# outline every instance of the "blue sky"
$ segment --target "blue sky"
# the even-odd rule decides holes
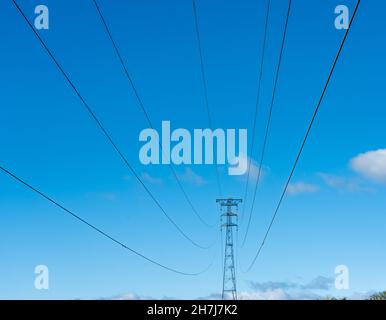
[[[10,1],[0,2],[0,33],[2,41],[0,65],[1,109],[0,126],[1,164],[82,216],[142,253],[170,266],[192,272],[203,269],[214,259],[214,264],[205,274],[195,277],[178,276],[154,266],[123,250],[65,214],[5,175],[0,173],[0,298],[65,299],[111,297],[128,294],[149,297],[197,298],[219,293],[222,287],[222,271],[219,242],[209,250],[196,249],[172,227],[113,151],[74,93]],[[307,283],[320,276],[330,280],[337,265],[348,265],[350,272],[350,290],[342,292],[330,289],[314,293],[352,296],[357,293],[386,289],[385,225],[385,158],[382,152],[367,153],[386,148],[384,81],[386,48],[384,38],[386,5],[378,1],[362,1],[360,8],[293,180],[292,193],[287,196],[259,260],[249,273],[238,272],[238,287],[246,296],[273,297],[293,287],[308,295]],[[143,166],[138,159],[138,133],[148,126],[91,1],[45,1],[50,11],[50,29],[38,31],[137,171],[171,216],[195,240],[208,245],[219,239],[219,228],[207,229],[194,216],[167,166]],[[170,120],[173,128],[203,128],[207,125],[191,1],[99,1],[101,8],[152,120],[159,129],[163,120]],[[353,8],[355,1],[294,0],[266,156],[263,179],[259,189],[248,242],[239,252],[241,270],[249,264],[265,232],[344,32],[334,28],[334,7],[343,3]],[[210,104],[214,127],[251,129],[255,102],[264,19],[265,1],[197,1]],[[260,111],[256,132],[257,142],[252,158],[258,161],[287,7],[286,1],[272,0]],[[211,223],[219,224],[219,211],[215,201],[217,194],[214,166],[176,167],[184,187],[200,213]],[[225,196],[243,197],[246,177],[231,177],[220,167],[221,179]],[[50,290],[34,289],[34,267],[41,263],[50,269]],[[43,2],[19,0],[20,5],[30,20],[34,19],[34,7]],[[279,286],[295,282],[303,285]]]

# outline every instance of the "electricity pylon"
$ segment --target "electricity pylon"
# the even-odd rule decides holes
[[[224,260],[223,283],[222,300],[230,298],[237,301],[236,277],[233,236],[234,234],[233,230],[238,227],[238,205],[243,201],[240,199],[235,199],[229,198],[227,199],[217,199],[216,202],[220,203],[221,209],[221,228],[225,228],[225,237]]]

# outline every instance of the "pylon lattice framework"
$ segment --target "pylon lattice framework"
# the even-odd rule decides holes
[[[221,208],[221,228],[225,229],[224,263],[223,278],[223,284],[222,299],[229,299],[237,300],[236,274],[234,252],[234,243],[233,239],[234,233],[234,229],[238,230],[237,229],[238,225],[238,205],[243,201],[240,199],[235,199],[230,198],[226,199],[217,199],[216,202],[220,204]]]

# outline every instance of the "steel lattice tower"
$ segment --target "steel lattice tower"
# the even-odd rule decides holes
[[[238,205],[243,201],[240,199],[235,199],[229,198],[227,199],[217,199],[216,202],[220,203],[221,209],[221,228],[225,228],[225,237],[224,260],[223,282],[223,286],[222,299],[226,299],[230,297],[234,300],[237,300],[236,279],[235,261],[234,254],[234,243],[233,241],[234,229],[238,227]]]

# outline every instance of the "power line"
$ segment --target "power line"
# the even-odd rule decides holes
[[[260,181],[263,163],[264,161],[265,153],[269,132],[271,120],[272,116],[273,108],[275,102],[277,86],[282,62],[282,58],[284,49],[288,26],[289,19],[292,5],[292,0],[289,0],[288,8],[286,18],[284,30],[281,45],[278,64],[277,67],[273,91],[270,104],[269,111],[268,121],[266,126],[264,139],[258,171],[258,175],[256,181],[254,191],[253,198],[248,221],[246,232],[243,239],[242,248],[245,244],[248,234],[250,228],[251,220],[256,198],[256,194],[258,186]]]
[[[200,66],[201,76],[203,85],[204,97],[204,101],[208,119],[209,127],[212,129],[214,129],[209,105],[208,90],[205,70],[203,58],[201,39],[199,27],[199,23],[196,4],[195,0],[192,0],[193,11],[195,24],[195,30],[197,41],[199,54]],[[217,163],[215,167],[216,171],[216,175],[217,183],[220,197],[222,197],[222,191],[219,171]]]
[[[154,128],[153,124],[147,111],[131,76],[115,41],[105,19],[99,6],[96,0],[93,0],[93,2],[103,25],[110,40],[113,46],[115,52],[117,56],[124,71],[124,73],[129,82],[132,89],[135,95],[139,105],[148,123],[153,130]],[[182,184],[177,174],[174,169],[172,164],[168,164],[169,167],[173,175],[173,176],[182,192],[186,200],[194,213],[197,217],[205,226],[209,227],[213,227],[215,225],[211,225],[206,222],[197,211],[182,185]],[[160,142],[161,153],[163,152],[162,145]]]
[[[156,261],[133,249],[128,246],[94,225],[75,213],[41,191],[31,185],[24,180],[0,165],[0,169],[6,174],[16,180],[23,185],[56,206],[82,223],[86,225],[106,238],[115,243],[121,246],[122,248],[127,250],[145,260],[151,263],[169,271],[182,275],[189,276],[196,276],[201,274],[207,271],[211,266],[213,262],[207,267],[203,270],[199,272],[195,273],[189,273],[178,270],[165,265]]]
[[[12,0],[14,4],[27,23],[30,28],[34,33],[45,49],[55,64],[61,72],[69,84],[83,104],[90,115],[113,147],[118,154],[121,159],[129,169],[151,198],[153,201],[162,212],[172,225],[178,230],[181,235],[195,246],[202,249],[206,249],[211,248],[200,245],[196,242],[183,231],[177,224],[167,213],[160,203],[148,188],[120,150],[116,144],[95,114],[91,108],[86,102],[74,84],[68,76],[42,39],[37,32],[23,12],[15,0]]]
[[[281,205],[289,185],[303,150],[313,125],[326,92],[334,71],[347,38],[350,29],[360,3],[360,0],[358,0],[349,23],[349,27],[346,31],[339,48],[338,52],[335,57],[334,61],[331,68],[326,82],[321,95],[319,99],[308,127],[295,161],[282,193],[273,215],[273,216],[264,236],[263,240],[252,262],[248,268],[247,273],[251,269],[259,256],[271,229]]]
[[[260,102],[261,86],[263,77],[263,73],[265,57],[267,37],[268,25],[270,12],[270,8],[271,0],[268,0],[265,17],[265,21],[263,41],[261,57],[260,60],[261,60],[259,72],[258,83],[256,102],[254,115],[253,117],[252,134],[252,138],[250,152],[250,156],[248,160],[247,180],[244,195],[244,202],[241,216],[241,220],[243,221],[245,212],[249,184],[250,172],[253,150],[255,142],[255,135],[257,119]],[[249,219],[250,221],[250,216]]]

